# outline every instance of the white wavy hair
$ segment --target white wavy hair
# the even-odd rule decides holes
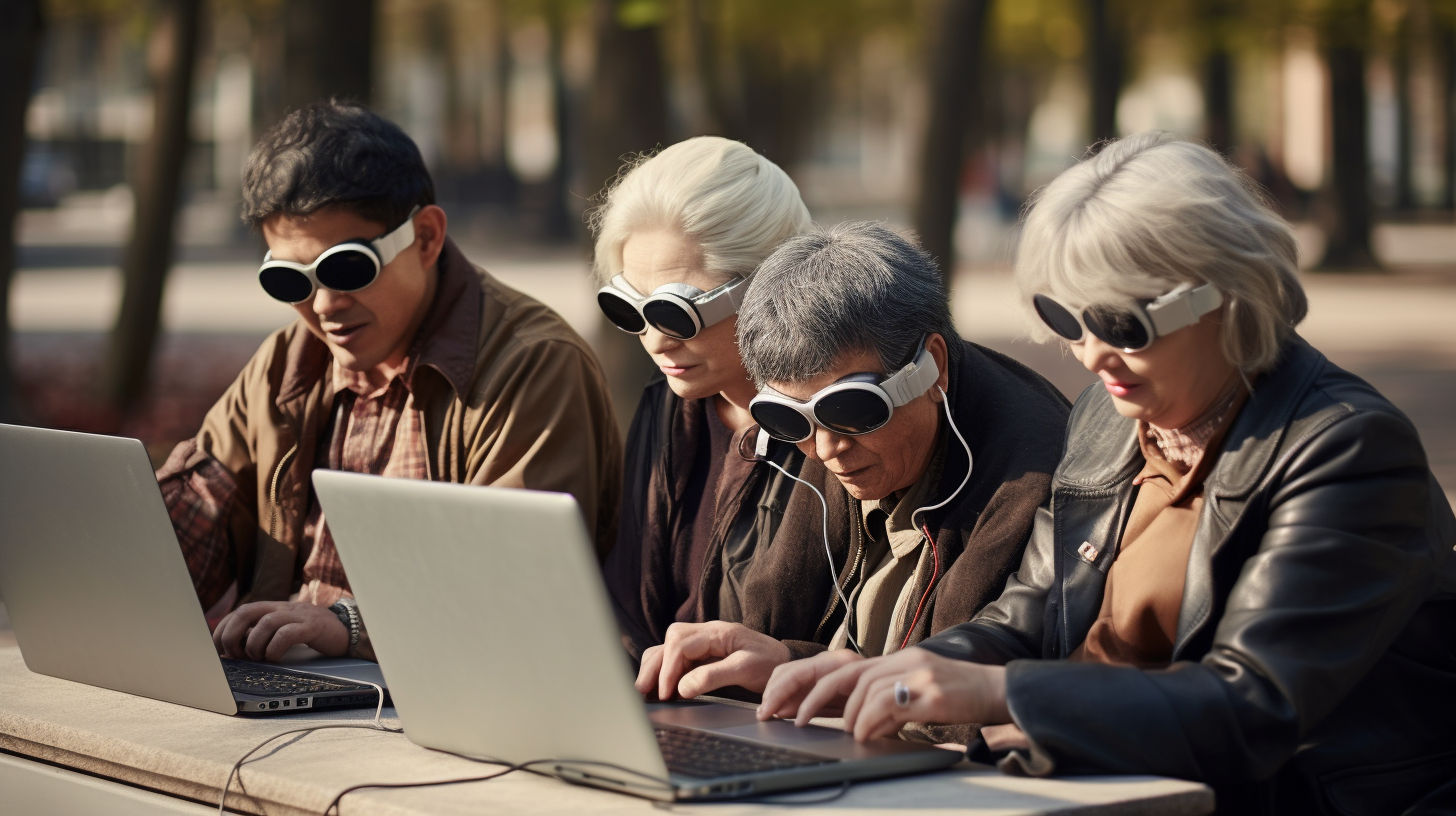
[[[1110,142],[1099,152],[1065,171],[1033,197],[1025,216],[1014,270],[1021,301],[1033,324],[1035,340],[1058,339],[1033,313],[1032,295],[1046,293],[1078,311],[1092,304],[1125,305],[1163,295],[1180,283],[1213,283],[1224,295],[1223,351],[1227,359],[1246,374],[1265,370],[1275,363],[1281,346],[1308,311],[1307,299],[1297,276],[1296,242],[1288,224],[1276,213],[1258,186],[1211,149],[1161,131],[1150,131]]]
[[[714,136],[697,136],[628,163],[603,193],[603,203],[591,214],[590,223],[596,239],[592,271],[603,284],[622,271],[622,248],[634,230],[673,229],[698,245],[704,260],[704,271],[723,282],[735,277],[748,278],[782,241],[807,229],[812,221],[795,184],[781,168],[741,143]]]

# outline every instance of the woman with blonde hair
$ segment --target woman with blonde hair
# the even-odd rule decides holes
[[[814,658],[779,667],[765,692],[759,715],[808,718],[838,707],[859,739],[894,732],[905,722],[982,723],[971,755],[1013,773],[1152,773],[1214,784],[1220,811],[1234,813],[1426,813],[1456,806],[1456,522],[1411,423],[1369,384],[1333,365],[1293,331],[1307,311],[1291,231],[1246,178],[1208,148],[1160,132],[1115,141],[1059,176],[1037,197],[1026,218],[1015,272],[1024,303],[1036,314],[1043,336],[1058,339],[1101,381],[1082,394],[1069,422],[1064,453],[1020,568],[1000,596],[973,619],[892,656],[847,664]]]
[[[757,390],[746,373],[735,341],[736,311],[755,269],[783,241],[810,227],[810,216],[793,182],[780,168],[741,143],[707,135],[690,139],[628,165],[608,190],[591,223],[596,236],[594,270],[602,285],[597,302],[616,327],[637,335],[661,372],[644,389],[628,435],[618,540],[603,567],[626,646],[635,659],[664,640],[672,623],[741,617],[742,588],[737,580],[759,544],[778,527],[796,484],[754,457],[757,429],[747,409]],[[770,455],[780,466],[797,475],[804,457],[789,448]]]

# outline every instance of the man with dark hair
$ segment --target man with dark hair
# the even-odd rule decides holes
[[[310,480],[316,467],[390,476],[569,492],[577,498],[602,556],[614,537],[621,446],[606,383],[591,349],[555,313],[472,265],[446,235],[447,221],[417,147],[400,128],[360,106],[330,100],[292,113],[262,137],[244,166],[243,220],[260,231],[270,249],[258,277],[267,294],[294,306],[300,319],[270,336],[208,415],[196,437],[179,444],[157,475],[196,587],[210,618],[225,613],[213,636],[225,656],[276,661],[290,646],[303,643],[327,655],[374,655]],[[402,547],[429,547],[429,542],[400,541]]]

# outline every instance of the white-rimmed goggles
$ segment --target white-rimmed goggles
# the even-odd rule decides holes
[[[1219,308],[1223,302],[1223,294],[1212,284],[1197,285],[1184,283],[1159,298],[1130,306],[1093,305],[1078,313],[1049,295],[1039,294],[1033,296],[1033,305],[1038,315],[1053,332],[1070,342],[1079,342],[1089,333],[1114,347],[1127,352],[1136,352],[1147,348],[1156,339],[1196,323],[1205,315]]]
[[[707,292],[687,284],[673,283],[659,287],[650,295],[643,295],[628,283],[624,275],[619,274],[599,290],[597,296],[598,304],[608,319],[621,330],[638,335],[644,334],[649,325],[666,335],[679,339],[690,339],[705,329],[737,313],[746,289],[747,279],[736,278]]]
[[[922,339],[913,360],[892,375],[864,372],[851,374],[818,391],[808,401],[800,401],[766,387],[750,402],[750,413],[763,431],[776,439],[796,443],[812,437],[816,425],[839,434],[860,435],[871,433],[888,423],[895,409],[911,402],[935,386],[940,374],[935,360]]]
[[[384,235],[374,239],[352,239],[328,248],[309,265],[274,259],[269,250],[258,273],[260,284],[268,295],[284,303],[295,304],[309,300],[320,287],[342,292],[355,292],[365,289],[377,279],[382,268],[390,263],[405,249],[415,242],[413,219],[421,208],[415,207],[401,225]]]

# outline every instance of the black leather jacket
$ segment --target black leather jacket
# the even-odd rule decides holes
[[[1213,783],[1222,812],[1377,814],[1425,810],[1456,796],[1456,522],[1410,422],[1367,383],[1335,366],[1297,336],[1287,344],[1275,369],[1259,378],[1205,484],[1205,505],[1192,543],[1172,666],[1161,671],[1062,660],[1083,641],[1100,608],[1105,580],[1135,495],[1133,479],[1143,465],[1132,420],[1120,416],[1100,383],[1084,392],[1072,411],[1064,456],[1054,476],[1050,508],[1041,511],[1021,566],[999,598],[974,619],[920,644],[944,656],[1007,666],[1007,697],[1014,719],[1034,745],[1029,755],[1012,754],[1001,767],[1026,773],[1153,773]],[[1077,551],[1084,540],[1099,551],[1090,564]]]

